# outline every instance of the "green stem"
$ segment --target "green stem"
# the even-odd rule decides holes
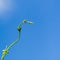
[[[20,35],[21,31],[18,31],[18,38],[12,43],[3,51],[2,55],[1,60],[4,60],[4,58],[12,46],[14,46],[20,39]]]
[[[7,51],[8,50],[17,43],[20,39],[20,33],[22,32],[18,32],[18,38],[12,43],[7,47]]]

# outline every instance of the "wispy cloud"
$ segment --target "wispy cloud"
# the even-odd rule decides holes
[[[10,0],[0,0],[0,14],[3,14],[5,12],[13,10],[12,9],[12,1]]]
[[[4,0],[6,1],[3,0],[0,0],[0,10],[4,10],[9,8],[10,6],[8,5],[10,5],[8,1]]]
[[[0,19],[1,17],[3,21],[3,19],[6,20],[7,20],[7,18],[11,16],[14,11],[14,7],[15,5],[13,0],[0,0]],[[0,20],[1,22],[1,18]]]

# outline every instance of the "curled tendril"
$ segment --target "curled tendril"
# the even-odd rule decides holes
[[[32,24],[34,23],[26,20],[23,20],[19,25],[17,28],[18,32],[18,38],[7,47],[2,51],[2,55],[1,60],[4,60],[4,58],[8,53],[11,47],[15,45],[20,39],[20,35],[22,27],[22,25],[25,23]]]

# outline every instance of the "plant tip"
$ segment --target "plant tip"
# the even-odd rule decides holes
[[[29,22],[29,24],[33,24],[33,22]]]

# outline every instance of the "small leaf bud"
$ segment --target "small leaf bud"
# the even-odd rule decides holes
[[[27,20],[23,20],[23,23],[27,23]]]
[[[7,54],[8,52],[8,50],[6,48],[4,51],[3,49],[3,54]]]
[[[21,30],[21,27],[19,25],[17,29],[20,33]]]

